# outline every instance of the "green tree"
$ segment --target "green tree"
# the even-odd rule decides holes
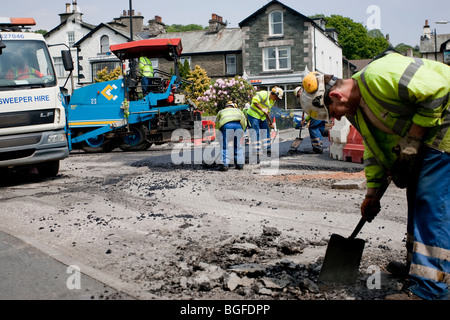
[[[380,30],[376,30],[368,31],[366,27],[360,23],[355,22],[351,19],[338,15],[331,15],[330,17],[326,17],[323,15],[316,15],[315,17],[323,17],[327,22],[327,28],[334,28],[338,34],[338,43],[343,47],[343,54],[348,60],[370,59],[375,57],[389,47],[389,43],[383,35]]]
[[[187,93],[187,97],[194,101],[199,101],[199,99],[210,86],[211,84],[211,79],[207,76],[207,72],[199,66],[197,64],[194,69],[195,70],[189,71],[186,75],[186,79],[192,83],[185,86],[183,90]],[[206,111],[199,106],[200,111],[204,112]]]
[[[410,49],[413,50],[413,55],[417,57],[421,57],[420,50],[419,46],[412,47],[412,46],[404,44],[405,43],[401,43],[394,48],[394,49],[400,53],[404,54],[405,53]]]
[[[33,32],[44,35],[48,33],[46,30],[40,29]]]
[[[196,31],[204,30],[205,29],[203,26],[195,24],[183,25],[177,24],[173,24],[175,25],[171,25],[166,28],[166,32],[169,33],[181,32]]]
[[[178,62],[178,66],[181,78],[186,79],[189,75],[191,71],[190,69],[190,65],[188,60],[185,60],[184,64],[183,64],[180,62]]]

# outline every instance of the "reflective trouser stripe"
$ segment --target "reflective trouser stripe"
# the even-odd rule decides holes
[[[430,267],[422,266],[424,265],[411,264],[410,275],[412,275],[432,280],[438,282],[447,283],[445,284],[450,285],[450,274]]]
[[[423,277],[437,281],[447,283],[445,284],[450,285],[450,274],[444,271],[439,270],[422,265],[414,264],[414,262],[411,266],[411,274]],[[428,246],[417,242],[415,242],[413,252],[424,256],[428,258],[440,260],[450,262],[450,250],[446,250],[446,249]]]

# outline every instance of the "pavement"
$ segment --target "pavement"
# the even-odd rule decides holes
[[[80,273],[76,268],[60,262],[65,260],[59,254],[32,239],[14,237],[0,230],[0,300],[135,300],[95,279]],[[328,150],[330,143],[326,137],[324,141],[325,153],[321,155],[313,154],[308,134],[304,133],[305,137],[298,150],[294,154],[289,154],[291,144],[298,136],[299,130],[290,129],[280,132],[279,147],[278,151],[281,156],[279,162],[280,168],[286,168],[294,166],[298,168],[309,168],[329,170],[345,170],[349,171],[362,170],[362,165],[334,160],[329,157]]]

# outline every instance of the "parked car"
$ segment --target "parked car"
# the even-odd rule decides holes
[[[277,126],[277,129],[282,130],[290,129],[295,128],[300,126],[302,118],[302,113],[299,114],[293,111],[289,110],[281,109],[277,107],[273,107],[270,114],[272,119],[275,118]]]

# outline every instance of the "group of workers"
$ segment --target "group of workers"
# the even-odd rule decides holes
[[[236,104],[231,101],[226,104],[225,108],[219,111],[216,120],[216,129],[220,131],[221,137],[222,153],[221,162],[218,167],[220,171],[227,171],[231,163],[233,163],[231,153],[234,152],[233,156],[236,169],[243,169],[245,162],[245,157],[244,132],[249,129],[249,136],[251,143],[251,150],[258,156],[265,154],[269,157],[272,155],[271,132],[275,127],[270,115],[271,108],[279,101],[283,100],[284,92],[280,87],[275,87],[270,91],[259,91],[256,93],[248,107],[241,110]],[[323,154],[323,138],[326,122],[322,120],[316,120],[308,115],[304,115],[301,126],[307,125],[310,133],[312,147],[314,153]],[[298,87],[294,93],[298,99],[301,93],[301,87]]]
[[[398,188],[406,189],[407,203],[407,237],[405,261],[392,261],[387,266],[387,270],[397,277],[403,277],[407,285],[400,294],[388,296],[386,300],[448,300],[450,279],[450,115],[450,67],[442,63],[425,59],[406,57],[395,52],[387,51],[350,79],[341,79],[314,71],[305,77],[302,84],[294,92],[308,118],[303,123],[309,120],[314,153],[323,153],[320,136],[323,124],[333,118],[339,120],[345,116],[364,138],[364,168],[368,190],[361,206],[361,217],[370,224],[381,211],[381,200],[378,194],[379,188],[392,180]],[[243,149],[239,139],[243,134],[235,135],[235,131],[243,132],[247,127],[247,122],[251,127],[251,133],[260,143],[260,138],[265,138],[270,142],[270,124],[267,120],[272,106],[283,97],[283,91],[277,87],[270,91],[261,91],[256,94],[247,113],[248,123],[244,114],[232,101],[218,114],[217,125],[223,136],[223,165],[219,168],[225,171],[232,160],[226,151],[230,134],[235,137],[236,153],[235,163],[242,169],[243,165]],[[270,150],[270,143],[263,143],[257,146]],[[265,131],[264,137],[259,133]]]

